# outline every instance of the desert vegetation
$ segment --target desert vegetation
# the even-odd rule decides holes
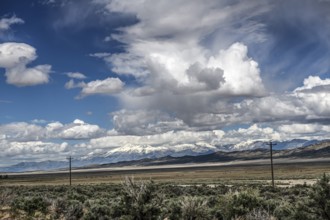
[[[156,183],[151,180],[147,181],[136,180],[132,177],[126,177],[121,184],[108,184],[61,186],[0,186],[0,219],[91,219],[108,219],[129,220],[158,219],[211,220],[215,219],[232,220],[257,219],[263,220],[284,219],[330,219],[330,177],[324,174],[314,185],[303,184],[290,187],[273,188],[267,185],[259,184],[246,185],[241,183],[230,186],[221,184],[209,186],[205,184],[199,185],[183,185],[163,183]]]

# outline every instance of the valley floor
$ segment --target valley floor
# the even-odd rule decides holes
[[[189,184],[216,184],[221,183],[229,185],[233,183],[253,184],[262,182],[268,185],[271,178],[269,160],[253,160],[249,161],[237,161],[226,163],[183,164],[179,165],[150,166],[142,167],[135,166],[133,167],[111,167],[95,169],[78,169],[72,171],[72,185],[83,184],[114,183],[122,182],[125,176],[133,176],[137,179],[142,180],[146,180],[151,179],[156,182],[166,183]],[[313,184],[318,177],[324,173],[330,174],[330,158],[321,158],[319,159],[277,159],[274,163],[274,168],[276,183],[282,186],[286,186],[298,184]],[[56,185],[69,184],[69,176],[68,171],[38,172],[16,173],[8,173],[8,178],[0,180],[0,185]]]

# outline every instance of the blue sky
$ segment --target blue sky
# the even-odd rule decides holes
[[[113,149],[133,146],[178,148],[183,146],[217,146],[224,144],[264,139],[287,140],[295,138],[318,139],[329,138],[330,100],[330,49],[330,2],[326,0],[312,0],[268,1],[260,0],[244,1],[208,0],[204,2],[195,0],[165,1],[139,0],[134,2],[126,0],[37,0],[33,1],[1,0],[0,8],[0,148],[4,150],[5,164],[25,160],[40,160],[48,156],[58,159],[70,155],[101,154]]]

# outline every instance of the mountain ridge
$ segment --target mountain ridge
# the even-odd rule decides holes
[[[244,147],[237,150],[232,149],[237,149],[237,145],[216,147],[204,145],[202,146],[195,145],[194,147],[186,145],[179,149],[175,149],[167,152],[166,149],[149,146],[140,147],[134,146],[113,149],[102,155],[89,155],[83,158],[72,160],[73,167],[79,168],[90,167],[96,167],[138,165],[146,166],[151,165],[181,164],[188,163],[223,162],[227,162],[237,160],[248,160],[269,158],[269,151],[265,141],[254,141],[256,142],[240,144]],[[294,139],[290,141],[277,142],[273,155],[274,158],[295,157],[310,158],[321,157],[323,156],[330,157],[330,140],[325,140],[321,141],[313,140]],[[45,171],[65,169],[69,166],[67,161],[54,161],[48,160],[39,162],[22,162],[9,167],[0,168],[1,172],[15,172],[36,171],[41,170]]]

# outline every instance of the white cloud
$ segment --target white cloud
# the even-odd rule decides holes
[[[106,95],[111,95],[119,93],[122,91],[125,84],[126,83],[122,82],[119,78],[108,78],[104,80],[97,80],[86,83],[82,88],[81,93],[81,97],[85,97],[85,96],[101,94]]]
[[[33,124],[29,124],[24,122],[16,122],[18,123],[13,123],[5,124],[0,126],[0,133],[2,134],[3,138],[4,139],[14,141],[38,141],[36,140],[44,139],[46,134],[44,130],[41,126]]]
[[[129,100],[125,103],[129,103],[131,108],[135,109],[134,111],[126,110],[113,113],[115,126],[118,131],[128,134],[147,134],[149,128],[152,134],[158,131],[162,131],[160,124],[165,123],[173,124],[164,128],[171,130],[179,129],[212,130],[225,127],[230,125],[243,124],[249,125],[251,122],[258,123],[274,123],[275,126],[280,123],[285,123],[289,122],[307,124],[312,123],[329,124],[330,94],[330,86],[328,86],[329,79],[321,79],[317,78],[310,82],[311,77],[306,78],[304,87],[300,87],[291,92],[287,92],[283,94],[270,94],[264,97],[252,97],[238,100],[233,102],[229,102],[225,99],[218,99],[216,95],[210,93],[194,95],[175,95],[166,93],[161,95],[156,95],[154,90],[151,91],[151,95],[137,96],[133,97],[127,96],[122,98]],[[161,109],[166,110],[161,114],[157,113],[154,109]],[[169,112],[175,113],[175,117],[169,117]],[[176,127],[174,126],[176,122],[181,122]],[[160,120],[153,120],[158,117]],[[153,109],[152,111],[147,109]]]
[[[46,128],[45,126],[47,132],[50,133],[54,132],[58,133],[60,129],[64,126],[62,123],[58,122],[52,122],[48,124],[47,123]],[[49,135],[52,136],[52,134]]]
[[[69,80],[69,81],[65,83],[64,87],[67,89],[82,88],[87,85],[86,84],[85,82],[78,82],[78,83],[76,82],[72,79]]]
[[[309,112],[308,119],[329,119],[330,109],[330,79],[320,79],[320,77],[310,76],[304,80],[304,85],[294,90],[293,96],[302,102],[305,107]]]
[[[7,42],[8,43],[4,43],[0,44],[0,67],[9,69],[14,68],[19,65],[25,65],[34,60],[37,58],[36,51],[33,47],[27,44],[23,43]]]
[[[76,98],[83,98],[87,96],[94,95],[114,95],[119,93],[123,91],[125,83],[123,82],[118,78],[113,78],[109,77],[109,78],[102,80],[97,80],[91,81],[87,83],[83,82],[76,82],[72,79],[68,81],[65,85],[65,88],[68,89],[81,88],[81,90],[80,95]]]
[[[105,148],[107,149],[111,148],[115,148],[128,145],[161,147],[170,147],[174,149],[179,145],[185,144],[208,143],[212,143],[214,139],[218,139],[222,134],[221,132],[207,131],[179,131],[175,132],[172,131],[158,134],[141,136],[129,135],[119,135],[103,137],[90,140],[89,147],[93,149]]]
[[[284,125],[279,126],[279,130],[284,133],[286,133],[293,134],[291,133],[303,134],[314,133],[318,131],[323,129],[325,127],[320,125],[314,124],[289,124],[291,125],[286,124]]]
[[[40,84],[45,84],[49,82],[49,75],[51,71],[51,66],[49,65],[39,65],[32,68],[27,68],[24,66],[18,66],[14,68],[6,70],[6,74],[5,74],[7,78],[6,83],[14,85],[20,87],[28,86],[32,86]]]
[[[204,56],[201,50],[192,51],[192,49],[181,49],[182,46],[170,46],[160,47],[151,54],[152,58],[148,62],[149,74],[141,79],[143,86],[126,90],[120,97],[126,108],[153,109],[158,109],[165,112],[176,114],[178,118],[191,125],[196,114],[213,114],[217,110],[213,107],[218,100],[229,101],[240,96],[248,97],[261,96],[266,94],[260,75],[260,71],[257,63],[247,56],[247,47],[240,43],[236,43],[226,50],[222,50],[217,54],[208,58]],[[196,58],[200,57],[198,61],[194,61],[184,60],[186,56]]]
[[[85,122],[79,119],[75,119],[73,122],[73,124],[76,124],[81,125],[85,124]]]
[[[76,140],[87,139],[96,138],[105,135],[105,130],[101,128],[97,125],[89,124],[79,119],[75,119],[72,123],[66,124],[64,125],[58,122],[48,124],[47,127],[50,137],[58,138],[62,139],[71,140]]]
[[[103,59],[115,73],[134,76],[137,82],[136,87],[128,87],[118,96],[126,109],[136,109],[147,112],[154,109],[169,114],[175,114],[177,119],[190,126],[196,125],[202,121],[201,116],[205,119],[215,117],[224,121],[218,127],[223,125],[229,115],[217,111],[215,107],[220,100],[225,105],[223,109],[239,97],[248,97],[265,96],[267,92],[263,84],[259,67],[257,61],[251,58],[245,43],[250,41],[261,42],[262,34],[257,39],[256,35],[240,25],[245,22],[249,23],[249,29],[262,32],[264,26],[257,22],[252,22],[253,18],[269,10],[268,4],[257,1],[251,1],[245,4],[233,3],[229,8],[226,1],[207,0],[207,3],[196,1],[180,1],[175,3],[166,1],[155,2],[146,0],[136,2],[126,1],[105,1],[93,2],[104,6],[108,11],[136,16],[137,23],[121,28],[119,34],[110,35],[108,39],[116,40],[125,44],[125,51],[121,53],[99,53],[91,55]],[[233,30],[235,36],[233,41],[233,36],[227,36],[221,33]],[[241,14],[248,15],[242,19]]]
[[[189,129],[187,125],[183,121],[173,117],[163,112],[157,111],[143,111],[139,110],[137,111],[127,110],[123,109],[123,110],[116,112],[112,113],[113,119],[114,129],[121,134],[130,135],[144,135],[157,134],[166,132],[170,131],[185,130]]]
[[[244,141],[265,140],[280,140],[281,134],[276,131],[272,128],[268,127],[262,127],[256,124],[254,124],[247,128],[240,128],[236,130],[232,130],[227,132],[223,137],[223,141],[227,143],[239,143]]]
[[[264,95],[265,91],[260,75],[260,71],[258,67],[258,63],[253,60],[247,56],[247,47],[243,44],[239,43],[235,43],[226,50],[222,51],[216,56],[210,58],[208,65],[209,66],[222,68],[224,71],[225,84],[219,90],[223,92],[235,95]]]
[[[1,125],[0,126],[0,134],[3,135],[1,139],[18,142],[35,141],[51,139],[63,139],[70,140],[89,139],[99,137],[105,135],[105,130],[96,125],[86,123],[82,120],[76,119],[72,123],[64,124],[57,122],[52,122],[45,125],[45,121],[41,121],[43,125],[31,124],[24,122],[17,122]],[[36,121],[32,122],[36,124]]]
[[[301,87],[296,88],[295,91],[297,92],[305,90],[309,90],[316,87],[323,86],[330,86],[330,79],[326,79],[322,80],[319,76],[309,76],[308,78],[304,79],[303,86]]]
[[[111,56],[111,53],[102,52],[104,53],[99,53],[89,54],[89,56],[99,58],[103,58]]]
[[[152,88],[156,91],[161,92],[170,90],[179,93],[191,93],[210,90],[218,90],[219,94],[228,96],[233,95],[261,95],[265,93],[265,89],[262,82],[257,62],[247,56],[247,47],[241,43],[236,43],[232,45],[226,50],[222,50],[213,56],[208,57],[207,52],[197,44],[187,45],[171,42],[149,42],[144,42],[134,43],[132,51],[128,54],[117,54],[105,58],[106,61],[111,62],[114,67],[113,70],[119,74],[131,74],[143,81],[146,87]]]
[[[25,161],[32,157],[35,160],[44,160],[48,158],[51,158],[55,160],[58,159],[64,160],[64,155],[69,149],[69,145],[65,142],[60,143],[44,142],[40,141],[18,142],[9,142],[0,140],[0,149],[2,153],[2,158],[6,159],[11,158],[17,160],[22,157]]]
[[[28,124],[23,122],[4,125],[0,126],[0,149],[2,149],[4,157],[10,157],[19,158],[24,154],[26,159],[30,157],[37,158],[44,158],[46,155],[62,159],[69,151],[73,154],[86,155],[90,153],[104,153],[110,150],[115,151],[127,150],[134,151],[165,149],[174,151],[193,149],[202,151],[206,149],[216,150],[216,148],[229,144],[233,144],[239,148],[241,144],[250,143],[257,140],[265,141],[272,140],[290,140],[295,138],[318,139],[329,138],[330,129],[326,125],[298,123],[296,124],[284,123],[277,126],[270,127],[269,125],[254,124],[246,128],[239,128],[226,131],[217,129],[205,131],[191,130],[179,121],[171,120],[168,115],[163,115],[159,112],[149,112],[150,116],[144,112],[123,111],[117,114],[123,114],[121,120],[128,120],[117,122],[126,126],[135,126],[139,128],[132,131],[138,134],[125,135],[124,133],[117,133],[116,130],[106,132],[105,130],[95,125],[88,124],[78,118],[69,124],[63,124],[59,122],[53,122],[43,126]],[[80,141],[71,146],[66,142],[60,142],[61,139]],[[149,134],[141,131],[144,128],[155,132]],[[157,115],[160,115],[162,120],[155,122]]]
[[[104,130],[102,129],[97,125],[84,124],[80,124],[74,123],[73,125],[69,125],[62,129],[62,131],[56,136],[62,139],[67,139],[71,140],[76,139],[76,140],[83,139],[88,139],[97,137],[105,135],[104,134]]]
[[[85,75],[79,72],[69,72],[65,74],[70,78],[77,79],[78,79],[82,80],[87,78]]]
[[[33,67],[26,67],[27,63],[28,64],[37,58],[36,51],[32,46],[22,43],[8,42],[0,44],[0,68],[5,68],[6,70],[5,75],[7,79],[6,82],[13,85],[20,87],[27,86],[31,86],[40,84],[44,84],[49,82],[49,75],[51,71],[51,65],[40,65]]]
[[[105,60],[115,73],[134,76],[138,86],[134,87],[127,87],[119,96],[127,112],[113,113],[118,116],[115,121],[118,130],[123,133],[132,134],[144,134],[142,128],[154,129],[156,124],[151,122],[153,113],[149,118],[144,116],[156,111],[163,112],[180,121],[191,129],[216,129],[230,125],[258,123],[282,123],[290,121],[296,123],[329,123],[330,96],[329,95],[330,87],[328,79],[322,79],[318,77],[309,77],[304,80],[304,85],[293,91],[277,94],[273,94],[266,90],[262,79],[273,78],[267,75],[274,73],[261,73],[256,57],[264,61],[263,57],[278,39],[267,31],[272,28],[273,23],[267,19],[282,8],[281,4],[265,1],[234,2],[210,0],[203,2],[196,0],[188,1],[182,0],[175,3],[161,0],[156,2],[145,0],[132,2],[127,0],[100,0],[92,2],[103,5],[109,12],[132,15],[136,17],[137,23],[120,28],[119,33],[107,37],[125,44],[125,52],[116,54],[100,53],[94,56]],[[292,7],[296,5],[296,1],[286,7],[284,17],[277,21],[285,25],[290,24],[292,18],[296,22],[301,22],[310,26],[310,20],[314,21],[318,10],[323,13],[328,9],[321,9],[319,4],[305,4],[304,9],[308,5],[314,7],[303,17],[291,13]],[[274,83],[279,87],[287,88],[286,82]],[[143,119],[129,115],[131,110]],[[317,32],[318,37],[323,39],[326,34]],[[266,48],[265,51],[257,51],[256,48]],[[289,63],[290,59],[281,59]],[[310,40],[319,38],[310,38],[306,36]],[[128,117],[126,121],[124,114]]]
[[[1,31],[5,31],[9,30],[12,25],[17,24],[23,24],[24,22],[25,21],[20,18],[19,18],[14,15],[12,17],[8,18],[1,18],[0,21],[0,33]]]
[[[114,148],[125,146],[171,147],[194,146],[214,145],[266,139],[283,140],[294,138],[323,138],[329,136],[330,94],[330,79],[322,79],[316,76],[306,78],[302,86],[282,94],[273,94],[266,91],[263,80],[266,74],[262,75],[257,59],[259,51],[253,50],[253,44],[259,44],[267,49],[272,42],[265,30],[270,27],[263,23],[264,13],[270,11],[275,2],[254,0],[246,2],[238,1],[231,2],[214,0],[183,0],[172,2],[164,0],[155,1],[147,0],[95,0],[91,2],[103,5],[105,9],[118,15],[126,14],[137,19],[136,23],[119,28],[117,34],[104,37],[105,41],[119,41],[124,44],[123,53],[94,53],[89,56],[103,59],[116,74],[129,75],[134,83],[127,85],[118,78],[109,78],[87,82],[82,82],[87,76],[76,72],[66,73],[71,78],[65,85],[66,89],[81,88],[79,98],[91,95],[117,95],[125,109],[112,113],[114,129],[109,131],[77,119],[70,123],[53,122],[43,126],[24,123],[16,123],[0,126],[0,140],[15,143],[16,149],[29,149],[30,144],[38,148],[43,144],[42,140],[72,140],[87,151],[96,151],[103,148]],[[47,83],[49,79],[50,66],[43,65],[27,69],[27,65],[37,58],[35,49],[27,44],[7,43],[0,45],[0,67],[6,69],[7,82],[19,86]],[[56,27],[76,26],[80,28],[96,24],[93,12],[95,8],[86,3],[80,4],[70,4],[58,21]],[[220,130],[227,126],[243,126],[247,127],[226,131]],[[9,29],[13,22],[2,28]],[[87,7],[87,13],[81,14]],[[23,142],[30,142],[26,146]]]

